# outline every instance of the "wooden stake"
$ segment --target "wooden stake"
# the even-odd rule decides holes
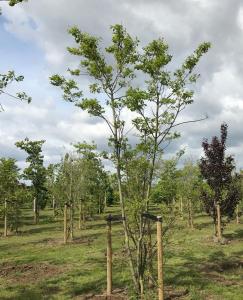
[[[5,207],[4,218],[4,237],[7,237],[7,201],[5,198],[4,209]]]
[[[218,239],[220,242],[222,238],[221,227],[221,218],[220,205],[218,204],[216,204],[217,214],[217,227]]]
[[[163,285],[163,255],[162,236],[162,218],[161,216],[157,216],[157,244],[158,250],[157,248],[158,266],[158,299],[160,300],[164,300]]]
[[[107,296],[111,296],[112,290],[112,246],[111,229],[111,218],[107,218]]]
[[[68,243],[67,242],[67,205],[65,202],[64,209],[64,244]]]

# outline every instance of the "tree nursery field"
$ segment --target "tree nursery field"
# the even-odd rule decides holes
[[[76,227],[73,241],[63,245],[63,220],[53,220],[52,210],[46,210],[41,217],[39,225],[32,225],[32,211],[26,210],[24,214],[24,224],[17,236],[11,235],[6,238],[0,237],[0,284],[1,288],[0,299],[95,299],[94,295],[102,295],[106,288],[106,227],[105,216],[109,213],[117,213],[117,207],[111,207],[106,213],[86,222],[85,228],[78,230]],[[224,235],[228,240],[226,245],[216,245],[212,238],[212,222],[206,215],[196,215],[194,229],[188,228],[186,222],[182,220],[176,225],[164,243],[164,271],[165,299],[215,299],[221,300],[226,299],[238,300],[242,299],[243,273],[243,224],[237,224],[233,221],[228,225]],[[112,226],[113,254],[113,283],[115,294],[123,295],[125,299],[133,299],[130,287],[129,273],[123,249],[122,229],[119,222]],[[151,300],[156,295],[150,295]]]
[[[243,136],[242,131],[243,109],[243,6],[241,1],[182,0],[178,1],[113,0],[0,0],[0,277],[0,300],[70,299],[117,300],[243,300]]]

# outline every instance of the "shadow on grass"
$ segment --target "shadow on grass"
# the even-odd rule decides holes
[[[180,265],[172,266],[174,265],[166,265],[165,272],[168,270],[169,278],[168,275],[165,279],[166,285],[182,286],[187,288],[192,287],[196,288],[196,290],[203,290],[212,285],[213,283],[225,286],[238,286],[239,282],[234,280],[227,279],[226,275],[230,274],[234,274],[237,270],[241,270],[243,266],[243,260],[238,256],[234,255],[229,257],[225,255],[223,251],[216,251],[208,255],[207,259],[204,259],[193,256],[193,254],[186,254],[178,256],[187,262]]]
[[[55,286],[53,287],[45,287],[42,289],[41,289],[38,287],[34,286],[30,287],[31,286],[25,287],[19,286],[15,286],[9,289],[7,289],[11,292],[13,289],[14,287],[14,292],[15,292],[13,297],[8,297],[0,296],[0,299],[3,300],[8,300],[12,299],[19,300],[31,300],[54,299],[54,295],[56,295],[60,290],[60,288]]]
[[[236,239],[243,239],[243,230],[241,229],[236,229],[235,231],[229,234],[224,234],[224,235],[227,239],[231,239],[235,240]]]
[[[105,267],[106,269],[105,257],[93,257],[87,259],[86,263],[84,268],[77,270],[72,271],[71,273],[67,274],[69,280],[65,280],[65,295],[74,297],[75,296],[83,295],[91,293],[99,293],[103,291],[106,285],[106,276]],[[90,280],[86,281],[88,277]]]
[[[197,223],[195,224],[195,228],[201,230],[207,228],[212,227],[212,231],[213,229],[213,223],[211,221],[207,221],[209,222]]]
[[[37,225],[35,225],[39,227],[34,228],[30,228],[23,231],[24,236],[25,235],[39,233],[54,231],[55,231],[59,230],[57,228],[53,226],[43,227]]]
[[[6,300],[9,299],[25,300],[52,299],[57,299],[55,295],[59,294],[61,299],[72,299],[77,296],[81,296],[92,293],[97,294],[102,293],[106,285],[106,276],[105,267],[106,269],[105,257],[91,257],[93,258],[88,258],[84,268],[76,269],[61,275],[61,276],[50,277],[42,280],[42,281],[31,284],[22,283],[17,285],[11,285],[4,291],[9,293],[9,296],[2,296],[0,292],[0,299]]]

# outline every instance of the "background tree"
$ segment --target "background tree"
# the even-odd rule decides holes
[[[181,211],[186,211],[187,215],[188,225],[190,228],[194,228],[194,214],[199,206],[200,204],[200,194],[202,183],[200,176],[200,171],[198,165],[194,164],[191,160],[185,161],[185,163],[183,168],[179,171],[177,182],[177,195],[179,199],[179,203]]]
[[[112,196],[112,189],[110,184],[108,175],[105,170],[100,157],[96,151],[96,145],[83,142],[74,145],[76,152],[71,154],[66,154],[62,160],[61,163],[56,166],[55,177],[54,182],[52,179],[53,185],[50,189],[55,199],[56,209],[56,213],[63,215],[64,213],[65,204],[67,205],[69,216],[67,223],[67,233],[68,237],[73,238],[74,222],[74,218],[78,211],[79,229],[84,226],[86,218],[92,218],[95,214],[103,212],[106,204],[107,198]]]
[[[240,216],[242,215],[243,207],[243,170],[240,170],[239,175],[240,186],[241,192],[241,196],[239,202],[236,207],[236,223],[239,224],[240,222]]]
[[[151,197],[152,197],[154,203],[160,203],[164,202],[164,203],[172,208],[174,206],[177,194],[177,181],[178,173],[177,166],[178,160],[177,158],[175,159],[167,160],[163,160],[161,163],[161,170],[158,183],[154,186]]]
[[[109,181],[108,175],[103,166],[100,155],[97,152],[97,146],[94,144],[89,144],[85,142],[74,144],[76,150],[78,155],[78,161],[80,165],[80,169],[82,170],[81,178],[82,178],[82,187],[83,192],[84,192],[82,198],[85,199],[85,195],[93,198],[92,202],[94,206],[93,211],[98,212],[99,214],[103,212],[106,205],[107,200],[107,196],[112,197],[112,190]]]
[[[202,192],[202,197],[205,207],[207,213],[212,216],[215,226],[217,221],[217,237],[219,241],[222,239],[222,217],[225,216],[231,219],[234,215],[235,209],[240,199],[240,192],[238,176],[232,174],[235,167],[233,156],[224,154],[226,150],[227,130],[228,127],[225,123],[221,125],[221,134],[220,138],[214,136],[210,144],[206,138],[202,144],[204,150],[205,156],[200,159],[199,168],[200,166],[201,173],[211,190],[211,191],[204,189]]]
[[[53,215],[55,218],[56,214],[56,190],[55,192],[56,186],[56,182],[58,165],[56,164],[49,164],[46,170],[46,185],[48,192],[48,198],[50,207],[52,207],[53,211]]]
[[[31,181],[32,185],[32,189],[34,201],[34,222],[37,224],[39,220],[39,213],[40,209],[44,209],[48,198],[48,195],[46,185],[46,170],[43,164],[42,146],[45,141],[44,140],[36,141],[31,141],[27,138],[22,141],[16,142],[16,146],[21,149],[25,151],[28,155],[25,161],[30,164],[25,168],[23,174],[23,178]]]
[[[4,234],[6,237],[8,229],[12,231],[18,232],[18,229],[21,224],[21,207],[24,201],[25,191],[23,187],[19,182],[20,176],[19,169],[16,164],[16,160],[9,158],[0,158],[0,192],[1,214],[3,218],[4,216],[5,222]]]

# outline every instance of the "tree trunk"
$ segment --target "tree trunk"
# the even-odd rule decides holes
[[[112,132],[114,139],[114,152],[116,160],[116,167],[117,179],[119,195],[120,205],[122,217],[123,221],[122,220],[123,225],[125,242],[125,245],[128,256],[128,260],[131,274],[134,285],[134,289],[135,288],[137,293],[139,293],[139,285],[137,276],[133,260],[130,244],[129,234],[127,221],[125,207],[125,202],[123,196],[122,189],[121,166],[121,151],[122,133],[118,132],[119,127],[118,123],[119,119],[116,114],[116,105],[114,97],[112,92],[110,96],[111,100],[111,105],[113,120],[113,132]]]
[[[158,251],[157,249],[158,265],[158,298],[159,300],[163,300],[164,298],[164,293],[163,274],[163,254],[162,235],[162,219],[159,215],[158,217],[157,224],[157,245]]]
[[[81,203],[81,223],[83,228],[86,228],[85,224],[86,220],[85,212],[85,208],[82,202]]]
[[[36,196],[33,201],[33,205],[34,217],[34,224],[38,224],[39,220],[39,215],[37,201]]]
[[[101,214],[102,209],[101,204],[102,206],[101,201],[101,199],[99,195],[98,200],[99,206],[98,211],[99,209],[98,213]]]
[[[236,223],[239,224],[239,206],[237,203],[236,210]]]
[[[216,237],[217,235],[217,224],[216,226],[217,221],[218,220],[214,219],[214,233]]]
[[[107,296],[109,296],[110,297],[112,293],[112,245],[111,228],[111,220],[108,220],[107,223]]]
[[[79,216],[78,229],[81,230],[82,224],[82,204],[80,199],[79,208]]]
[[[180,197],[180,210],[181,218],[183,221],[183,199],[184,198]]]
[[[139,231],[139,235],[137,243],[137,255],[136,260],[137,258],[136,264],[138,281],[139,287],[140,299],[144,299],[144,270],[145,272],[144,258],[146,254],[144,250],[143,235],[143,229],[144,223],[143,225],[144,219],[143,220],[142,216],[140,216]]]
[[[104,209],[108,208],[107,207],[107,197],[106,192],[105,190],[104,197]]]
[[[221,225],[221,216],[220,205],[218,204],[216,204],[217,216],[217,235],[219,242],[222,238],[222,234]]]
[[[122,215],[124,232],[126,249],[128,254],[129,264],[133,282],[136,290],[139,294],[139,285],[136,274],[132,257],[132,254],[130,246],[129,236],[127,224],[127,220],[125,210],[125,205],[122,192],[122,186],[121,182],[122,182],[121,178],[120,161],[119,154],[117,154],[117,173],[118,187],[120,203],[121,211]]]
[[[4,237],[7,237],[8,232],[7,231],[7,226],[8,228],[7,221],[7,200],[5,200],[4,207],[5,211],[4,209]]]
[[[152,278],[153,274],[153,257],[152,240],[151,227],[151,223],[149,219],[148,221],[148,237],[147,235],[148,241],[148,255],[147,253],[148,259],[148,273],[149,271],[148,285],[149,287],[153,287],[154,285]]]
[[[132,278],[137,293],[139,293],[139,285],[137,275],[135,269],[133,260],[132,256],[132,252],[130,246],[129,234],[126,215],[125,206],[125,202],[123,196],[122,189],[121,168],[121,142],[122,136],[118,135],[118,130],[119,126],[117,122],[117,117],[115,108],[116,106],[115,101],[113,97],[113,94],[110,95],[111,99],[111,104],[113,119],[113,125],[114,131],[111,133],[113,133],[114,141],[114,149],[116,161],[116,167],[117,179],[119,195],[120,205],[122,217],[123,221],[122,220],[123,225],[125,242],[125,245],[128,256],[128,260]]]
[[[55,212],[56,207],[56,203],[54,195],[52,198],[52,205],[53,213],[53,217],[57,216],[56,215],[56,210]]]
[[[74,236],[74,228],[73,224],[74,226],[73,222],[74,224],[73,215],[73,203],[71,203],[70,206],[70,222],[69,220],[70,228],[70,237],[71,241],[73,240]]]
[[[172,212],[173,216],[174,216],[176,209],[176,202],[174,197],[173,196],[172,203]]]
[[[188,202],[188,224],[191,229],[192,229],[194,228],[193,219],[192,204],[191,199],[189,199]]]
[[[157,146],[158,122],[157,121],[157,128],[155,133],[154,146],[154,151],[153,156],[151,162],[151,168],[149,176],[148,185],[146,196],[146,212],[149,212],[149,202],[152,185],[153,177],[154,173],[154,169],[156,160]],[[149,274],[153,274],[153,260],[152,251],[153,253],[152,246],[152,235],[150,223],[149,222],[148,229],[148,233],[147,231],[148,239],[148,253],[147,260],[148,270]],[[153,287],[153,283],[150,275],[149,280],[149,285]],[[157,105],[156,114],[158,118],[158,100],[157,102]]]
[[[64,244],[68,243],[67,242],[67,204],[65,204],[64,207]]]

